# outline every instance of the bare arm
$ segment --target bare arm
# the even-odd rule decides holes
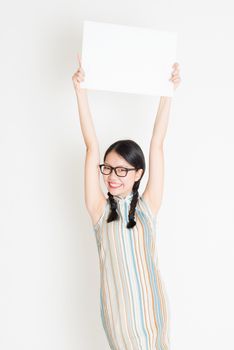
[[[156,215],[161,205],[163,193],[164,175],[164,160],[163,145],[167,130],[168,126],[170,112],[172,100],[172,98],[165,96],[161,96],[155,121],[151,140],[150,144],[149,157],[149,176],[147,184],[144,192],[142,195],[150,207],[153,214]],[[173,78],[169,79],[172,80],[176,86],[180,80],[178,64],[174,67]]]
[[[85,171],[85,178],[84,182],[85,188],[85,201],[86,207],[91,216],[98,215],[98,212],[100,212],[100,208],[105,201],[105,197],[101,189],[100,182],[100,176],[99,167],[100,161],[98,140],[96,134],[89,106],[87,93],[86,89],[81,89],[79,83],[83,80],[85,75],[83,69],[82,69],[80,60],[79,59],[80,67],[78,70],[73,76],[73,81],[75,89],[77,100],[79,115],[79,119],[82,132],[86,148]]]
[[[98,140],[96,135],[95,128],[93,122],[88,100],[87,91],[86,89],[81,89],[77,91],[76,92],[77,102],[78,107],[80,124],[84,140],[86,147],[86,149],[94,148],[98,148]]]
[[[151,208],[152,213],[156,214],[161,204],[162,198],[163,189],[164,171],[164,161],[163,144],[167,129],[168,125],[169,116],[171,103],[171,97],[161,96],[158,109],[154,125],[153,132],[150,144],[149,159],[149,176],[148,180],[143,196],[148,203]]]

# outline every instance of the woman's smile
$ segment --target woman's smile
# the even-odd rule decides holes
[[[118,188],[122,186],[122,184],[114,183],[112,182],[108,182],[109,186],[112,188]]]

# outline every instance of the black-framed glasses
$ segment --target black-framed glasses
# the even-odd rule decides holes
[[[111,174],[112,170],[114,170],[116,175],[120,177],[125,177],[128,173],[128,171],[135,170],[137,169],[135,168],[127,168],[119,166],[117,167],[113,167],[109,165],[104,164],[100,164],[99,167],[102,174],[107,175]]]

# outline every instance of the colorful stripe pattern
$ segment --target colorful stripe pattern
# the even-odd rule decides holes
[[[142,196],[138,198],[135,214],[136,225],[131,229],[126,228],[130,204],[133,194],[131,193],[127,197],[113,196],[117,202],[117,208],[119,215],[119,220],[106,223],[110,208],[109,197],[106,203],[105,209],[98,222],[93,226],[95,233],[99,256],[100,272],[100,310],[102,322],[111,350],[169,350],[169,305],[164,283],[159,272],[156,245],[156,216],[152,212]]]

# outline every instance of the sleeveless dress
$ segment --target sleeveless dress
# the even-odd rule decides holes
[[[138,197],[135,213],[136,225],[130,229],[126,228],[128,220],[128,214],[133,192],[124,197],[113,195],[117,203],[118,220],[108,223],[106,222],[110,209],[109,197],[107,199],[104,211],[98,221],[93,227],[95,234],[98,249],[100,272],[100,312],[102,323],[111,350],[166,350],[170,349],[169,338],[169,304],[164,282],[161,277],[158,265],[158,258],[156,248],[156,217],[142,196]]]

